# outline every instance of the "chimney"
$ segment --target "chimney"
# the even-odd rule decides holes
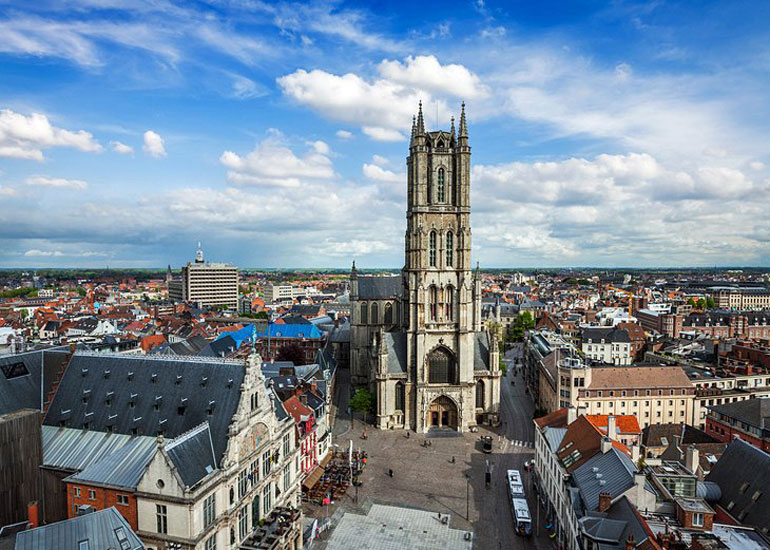
[[[627,550],[632,550],[636,547],[635,540],[633,534],[629,534],[626,541],[625,548]]]
[[[617,439],[616,435],[616,417],[613,415],[609,415],[607,418],[607,436],[613,440]]]
[[[636,464],[637,464],[639,460],[640,456],[640,447],[638,444],[634,444],[630,446],[631,454],[631,458],[635,465]]]
[[[696,475],[699,464],[699,450],[695,446],[691,444],[686,450],[685,463],[686,468]]]
[[[607,511],[610,507],[612,503],[612,498],[610,493],[606,492],[601,492],[599,495],[598,511],[603,512]]]
[[[37,501],[32,501],[28,503],[28,524],[30,529],[33,529],[39,527],[39,505]]]
[[[602,437],[600,447],[601,453],[604,454],[610,451],[612,447],[612,440],[607,437]]]
[[[567,407],[567,425],[571,425],[577,418],[577,410],[573,405],[572,407],[571,405]]]

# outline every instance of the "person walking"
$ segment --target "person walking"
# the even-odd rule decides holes
[[[388,473],[391,478],[393,478],[393,470],[391,469],[389,469]]]

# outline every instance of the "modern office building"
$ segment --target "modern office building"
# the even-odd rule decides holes
[[[208,262],[204,261],[203,252],[199,245],[194,262],[188,262],[181,270],[181,278],[173,278],[168,282],[169,298],[179,302],[188,302],[200,306],[222,306],[234,308],[238,306],[238,287],[239,279],[237,267],[229,264]]]

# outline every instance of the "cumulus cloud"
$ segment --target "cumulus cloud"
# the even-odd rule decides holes
[[[354,137],[352,133],[352,132],[345,130],[338,130],[335,135],[339,138],[341,139],[348,140],[353,138]]]
[[[158,134],[151,130],[147,130],[143,135],[143,151],[147,154],[155,158],[165,157],[167,154],[166,152],[163,138]]]
[[[370,81],[354,73],[336,75],[319,69],[308,71],[301,69],[276,79],[283,93],[296,101],[313,109],[323,116],[346,123],[359,125],[364,134],[377,141],[401,141],[420,100],[436,109],[449,120],[446,97],[482,97],[488,93],[480,78],[463,66],[456,64],[442,65],[435,56],[409,56],[403,62],[384,60],[378,66],[379,78]]]
[[[225,151],[220,157],[220,162],[228,168],[228,180],[234,183],[243,184],[289,187],[297,187],[305,180],[329,179],[335,176],[330,156],[331,150],[324,141],[307,142],[310,150],[299,156],[290,149],[281,133],[274,129],[267,138],[256,145],[254,150],[242,156],[230,151]]]
[[[397,174],[378,165],[365,163],[362,170],[365,177],[371,180],[390,182],[405,182],[405,174]]]
[[[88,188],[87,182],[81,180],[73,179],[59,178],[40,175],[35,175],[28,177],[25,181],[26,185],[36,187],[42,187],[66,189],[79,190],[84,190]]]
[[[119,141],[111,141],[110,144],[113,151],[122,154],[132,154],[134,151],[133,147],[130,146]]]
[[[86,152],[102,152],[102,146],[94,139],[92,134],[83,130],[77,131],[66,130],[52,125],[46,115],[38,113],[27,115],[20,114],[8,109],[2,109],[0,113],[0,157],[5,157],[43,161],[43,149],[54,147],[69,147]]]

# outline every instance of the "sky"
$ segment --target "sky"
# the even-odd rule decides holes
[[[422,100],[428,130],[446,129],[465,101],[472,155],[473,259],[485,267],[624,266],[770,266],[770,102],[770,2],[572,1],[310,2],[115,0],[0,2],[0,267],[178,267],[193,258],[199,240],[207,258],[244,267],[329,267],[400,268],[403,264],[406,188],[405,165],[411,120]]]

